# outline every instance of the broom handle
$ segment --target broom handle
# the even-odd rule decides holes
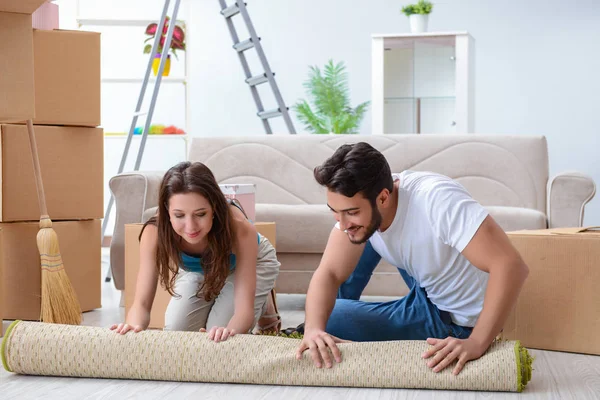
[[[42,179],[36,142],[32,120],[30,118],[27,122],[27,127],[30,143],[32,159],[34,168],[34,172],[36,180],[37,191],[40,208],[42,217],[48,217],[48,214]]]

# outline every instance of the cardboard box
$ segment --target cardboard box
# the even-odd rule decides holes
[[[255,220],[255,198],[256,186],[253,184],[219,184],[220,187],[226,198],[235,199],[239,201],[247,215],[250,220],[253,221]]]
[[[35,118],[33,42],[32,14],[40,5],[44,4],[45,0],[1,0],[0,5],[0,58],[4,62],[0,62],[0,122],[14,122]]]
[[[48,0],[2,0],[0,3],[0,12],[12,13],[16,13],[30,15],[34,13],[39,7]]]
[[[34,29],[49,30],[59,29],[59,6],[47,0],[44,4],[39,7],[32,15],[32,26]]]
[[[98,219],[103,217],[104,197],[103,163],[104,159],[103,148],[104,141],[102,128],[34,126],[48,212],[52,220]],[[0,221],[39,221],[40,212],[28,134],[25,125],[0,125],[0,157],[2,161],[0,168],[1,189],[0,194]]]
[[[125,315],[126,317],[133,303],[135,296],[135,289],[140,262],[139,249],[139,237],[143,224],[125,224]],[[170,295],[159,284],[155,296],[151,312],[151,319],[149,328],[160,329],[164,329],[164,318],[167,307],[170,300]],[[276,230],[275,223],[270,222],[255,223],[257,231],[268,239],[275,248],[276,242]]]
[[[95,127],[101,125],[101,77],[100,34],[95,32],[59,30],[48,31],[44,30],[34,30],[33,36],[35,87],[35,115],[34,124],[47,125],[62,125]]]
[[[512,312],[505,326],[503,336],[508,339],[521,341],[523,345],[530,348],[600,355],[600,343],[597,338],[600,327],[600,231],[586,228],[564,228],[547,230],[509,232],[508,236],[523,258],[530,271],[515,308]]]
[[[1,256],[0,258],[0,337],[2,337],[4,333],[3,318],[4,314],[3,303],[3,290],[1,282],[3,282],[3,261]],[[2,249],[2,238],[2,236],[3,238],[1,226],[0,229],[0,249]]]
[[[3,234],[0,256],[4,267],[2,283],[2,291],[5,319],[39,320],[41,299],[41,274],[40,257],[36,239],[39,228],[39,222],[20,222],[16,223],[0,223]],[[74,288],[83,311],[88,311],[101,307],[101,249],[100,245],[101,227],[100,220],[89,220],[85,221],[53,221],[53,227],[58,237],[60,251],[65,269]]]

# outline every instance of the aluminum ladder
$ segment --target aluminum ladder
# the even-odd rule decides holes
[[[221,8],[221,13],[225,18],[228,27],[233,41],[233,48],[238,54],[246,78],[245,81],[248,85],[257,108],[257,115],[262,121],[266,134],[273,134],[269,121],[269,119],[282,116],[290,134],[296,134],[294,126],[289,114],[289,110],[285,104],[268,62],[264,51],[251,20],[244,1],[240,0],[236,0],[231,6],[228,7],[225,0],[219,0]],[[258,92],[257,86],[268,82],[275,97],[278,108],[271,110],[265,110]],[[253,76],[250,70],[245,54],[246,50],[255,49],[263,68],[264,72],[260,74]],[[240,41],[233,21],[233,17],[239,14],[241,15],[250,35],[247,40]]]

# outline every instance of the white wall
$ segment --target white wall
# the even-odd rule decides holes
[[[600,74],[600,0],[576,0],[569,2],[555,0],[505,1],[477,0],[447,0],[435,3],[429,24],[430,31],[467,30],[475,37],[476,45],[476,133],[545,135],[548,139],[551,175],[567,170],[577,170],[590,175],[600,184]],[[305,95],[302,85],[310,65],[322,65],[330,58],[346,61],[353,105],[370,99],[370,37],[372,33],[407,32],[409,21],[398,11],[405,1],[389,0],[346,0],[248,0],[248,9],[286,102],[289,106]],[[218,0],[190,0],[190,36],[193,41],[190,54],[192,123],[192,133],[199,136],[263,134],[262,126],[255,114],[255,106],[243,79],[243,73],[224,21],[220,18]],[[600,194],[586,208],[585,225],[600,225]],[[368,135],[370,128],[370,114],[363,121],[361,132]],[[273,125],[281,135],[287,132],[281,120]],[[296,130],[302,131],[302,125],[295,119]]]

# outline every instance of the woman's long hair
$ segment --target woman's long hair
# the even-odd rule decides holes
[[[207,235],[208,241],[208,246],[202,257],[202,267],[204,274],[204,283],[198,288],[197,297],[203,295],[206,301],[216,298],[221,290],[230,271],[230,255],[232,251],[234,234],[232,226],[232,221],[228,203],[217,182],[211,170],[200,162],[182,162],[168,170],[163,179],[160,187],[158,205],[158,215],[147,221],[143,228],[150,224],[156,225],[158,230],[158,240],[156,254],[156,259],[161,285],[168,291],[171,296],[177,296],[174,291],[175,280],[182,262],[180,243],[182,239],[172,228],[169,215],[169,201],[172,196],[177,194],[194,193],[201,195],[207,199],[213,210],[214,217],[211,230]]]

